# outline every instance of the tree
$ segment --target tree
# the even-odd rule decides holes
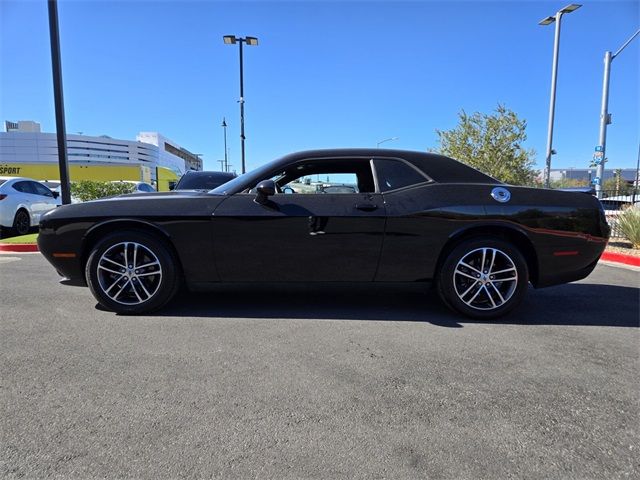
[[[532,185],[537,172],[533,169],[535,162],[535,151],[531,149],[525,150],[522,145],[526,139],[526,120],[520,119],[515,112],[499,103],[494,113],[490,114],[485,114],[478,112],[468,116],[463,109],[459,114],[459,124],[455,129],[443,131],[436,130],[439,137],[439,144],[438,153],[451,157],[477,169],[503,182],[516,185]]]

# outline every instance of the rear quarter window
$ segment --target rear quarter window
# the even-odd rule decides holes
[[[415,168],[399,160],[387,159],[374,159],[374,165],[380,191],[385,192],[423,183],[430,181],[429,179]]]

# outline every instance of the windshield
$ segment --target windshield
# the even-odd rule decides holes
[[[177,184],[176,189],[181,190],[211,190],[221,185],[235,177],[232,173],[218,172],[211,173],[203,173],[187,174],[183,176]]]
[[[268,177],[270,173],[282,159],[278,159],[270,162],[264,165],[237,177],[210,191],[209,193],[218,194],[226,194],[237,191],[237,190],[246,185],[252,185],[252,182],[256,182]]]

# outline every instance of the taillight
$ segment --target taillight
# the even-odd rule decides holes
[[[5,194],[0,194],[0,200],[2,200],[8,196]]]

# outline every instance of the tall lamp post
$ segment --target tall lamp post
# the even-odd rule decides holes
[[[56,123],[58,158],[61,186],[61,201],[63,205],[71,204],[70,183],[67,149],[62,76],[57,3],[57,0],[48,0],[48,9],[50,36],[54,98]]]
[[[400,137],[392,137],[385,139],[378,142],[377,143],[377,148],[381,148],[380,147],[381,144],[389,141],[393,141],[398,139]]]
[[[605,51],[604,62],[604,71],[600,120],[599,141],[593,160],[597,162],[596,179],[596,194],[599,199],[602,198],[602,181],[606,159],[605,153],[606,149],[606,137],[607,125],[611,123],[611,116],[608,112],[609,83],[610,75],[611,63],[636,36],[640,33],[639,29],[613,54],[609,51]]]
[[[240,98],[239,102],[240,104],[241,142],[242,173],[246,173],[245,154],[245,143],[244,120],[244,102],[243,79],[243,44],[245,43],[250,46],[258,46],[258,39],[255,37],[237,37],[233,35],[225,35],[223,37],[224,43],[228,45],[239,44],[240,81]]]
[[[551,85],[551,94],[549,111],[548,134],[547,141],[546,160],[544,176],[544,184],[546,188],[550,188],[550,179],[551,157],[555,152],[552,147],[556,91],[557,77],[559,50],[560,31],[562,15],[566,13],[571,13],[582,6],[579,4],[571,4],[556,12],[555,16],[547,17],[539,22],[539,25],[548,25],[555,22],[554,52],[553,57]]]
[[[227,141],[227,127],[226,120],[223,116],[223,121],[221,126],[223,127],[224,133],[224,171],[228,173],[228,162]]]

